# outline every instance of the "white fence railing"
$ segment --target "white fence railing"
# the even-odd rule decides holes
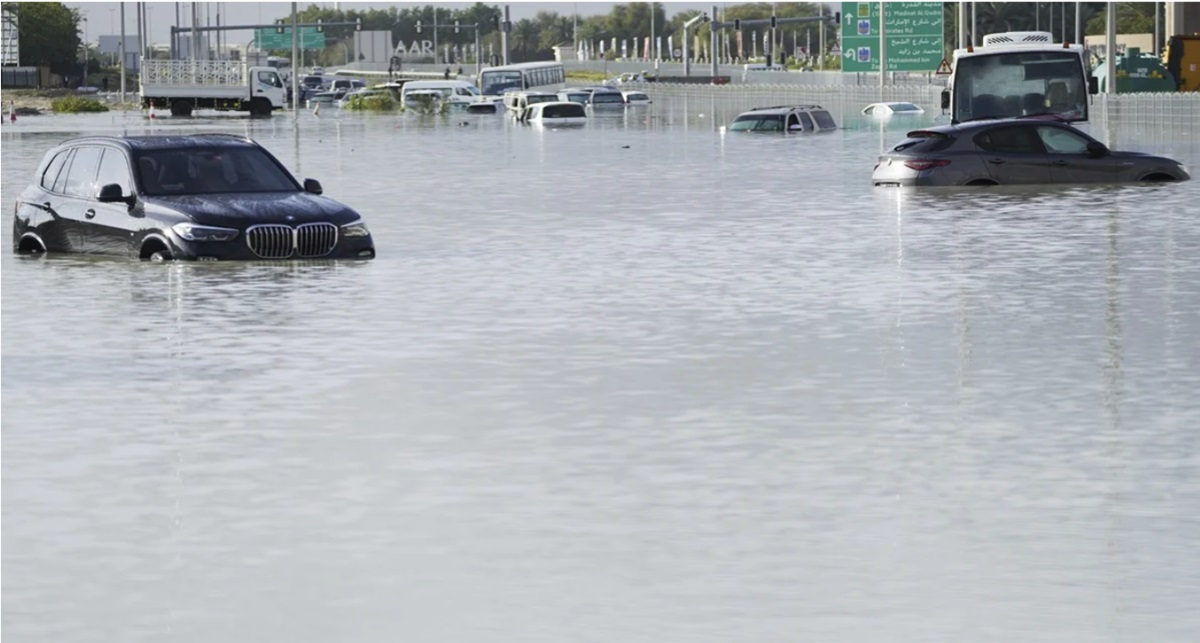
[[[245,63],[232,61],[144,60],[141,72],[141,81],[143,85],[193,85],[216,86],[243,86],[247,84]]]

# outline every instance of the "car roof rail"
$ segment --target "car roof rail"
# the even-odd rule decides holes
[[[205,138],[218,137],[232,138],[240,141],[253,142],[248,136],[237,134],[222,132],[214,132],[210,133],[198,133],[189,135],[189,137]]]

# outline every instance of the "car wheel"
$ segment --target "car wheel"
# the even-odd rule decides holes
[[[251,103],[250,110],[251,115],[260,116],[267,116],[271,115],[272,109],[271,103],[267,100],[262,98],[254,98]]]
[[[1175,177],[1164,173],[1154,173],[1141,178],[1140,181],[1146,183],[1152,183],[1173,182],[1177,180]]]
[[[160,250],[158,251],[152,252],[148,258],[151,262],[163,262],[172,260],[172,258],[167,251]]]
[[[171,104],[171,112],[172,116],[181,116],[186,117],[191,115],[192,111],[192,105],[190,101],[184,100],[178,100]]]

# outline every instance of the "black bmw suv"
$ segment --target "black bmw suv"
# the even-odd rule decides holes
[[[302,186],[273,155],[249,138],[221,133],[184,136],[85,137],[69,140],[50,150],[39,165],[32,184],[19,197],[14,214],[13,247],[17,253],[66,252],[122,255],[152,260],[264,260],[337,258],[370,259],[376,256],[372,237],[357,211],[322,195],[318,181],[306,178]]]

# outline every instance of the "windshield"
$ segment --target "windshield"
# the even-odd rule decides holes
[[[1057,114],[1067,120],[1087,120],[1087,88],[1081,59],[1073,50],[1057,52],[1011,52],[960,58],[955,65],[954,86],[955,99],[953,119],[958,122],[994,118],[1007,118],[1041,114]]]
[[[729,128],[730,131],[783,131],[783,120],[781,116],[776,114],[770,115],[760,115],[740,116],[736,118]]]
[[[522,89],[522,74],[518,71],[484,71],[481,75],[480,89],[483,95],[501,95],[506,91],[514,89]]]
[[[196,148],[142,151],[138,155],[137,163],[139,180],[144,194],[151,196],[298,191],[299,187],[288,173],[260,148]]]

